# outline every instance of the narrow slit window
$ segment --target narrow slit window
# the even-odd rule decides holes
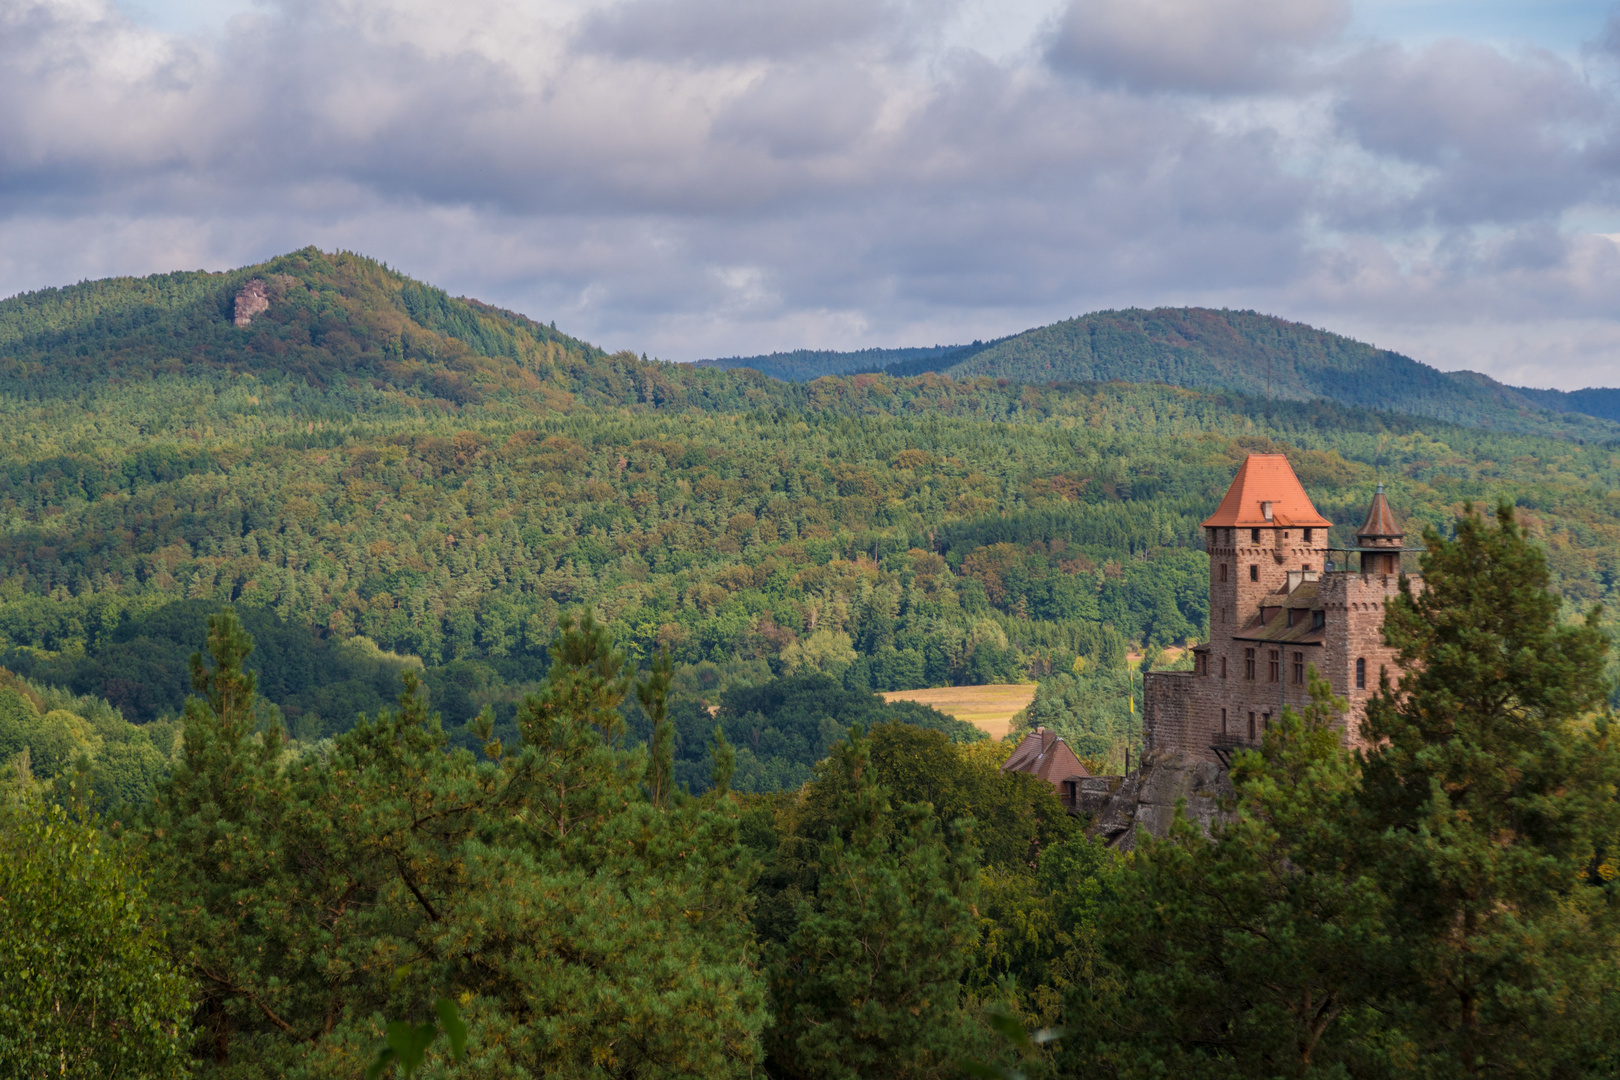
[[[1221,711],[1221,726],[1220,731],[1222,736],[1228,735],[1228,711],[1224,707]]]
[[[1252,711],[1248,713],[1248,736],[1251,741],[1256,738],[1256,714]]]
[[[1222,562],[1219,566],[1219,581],[1225,583],[1228,579],[1228,565]]]
[[[1220,659],[1220,678],[1224,679],[1227,678],[1227,658],[1223,655]]]
[[[1251,582],[1257,582],[1259,577],[1257,564],[1251,564],[1249,568],[1249,578]]]
[[[1366,662],[1365,658],[1357,658],[1355,668],[1355,685],[1357,689],[1365,689],[1366,685]]]

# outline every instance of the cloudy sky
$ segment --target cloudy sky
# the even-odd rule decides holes
[[[453,291],[513,307],[604,345],[680,360],[802,347],[934,344],[996,336],[1103,307],[1199,304],[1253,308],[1341,331],[1432,363],[1540,386],[1620,385],[1620,22],[1612,4],[1570,0],[170,0],[0,0],[0,295],[92,277],[240,265],[311,243],[360,251]]]

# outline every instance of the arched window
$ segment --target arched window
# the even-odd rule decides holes
[[[1365,689],[1366,683],[1366,662],[1364,658],[1358,658],[1356,661],[1355,676],[1355,685],[1357,689]]]

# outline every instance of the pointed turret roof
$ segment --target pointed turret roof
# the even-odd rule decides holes
[[[1203,523],[1203,527],[1331,527],[1332,523],[1317,512],[1284,454],[1249,454],[1240,467],[1226,495],[1213,515]]]
[[[1381,482],[1377,487],[1365,520],[1357,533],[1358,540],[1363,541],[1374,539],[1389,540],[1401,540],[1405,533],[1395,520],[1384,493],[1384,486]]]

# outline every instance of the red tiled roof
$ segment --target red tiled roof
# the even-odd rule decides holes
[[[1284,454],[1251,454],[1244,461],[1216,512],[1203,523],[1203,527],[1331,527],[1332,523],[1317,512]],[[1271,517],[1267,519],[1263,506],[1268,502],[1271,508]]]
[[[1083,778],[1090,775],[1070,748],[1056,733],[1042,727],[1026,735],[1002,766],[1002,771],[1014,771],[1034,775],[1056,786],[1064,780]]]
[[[1404,537],[1404,532],[1396,522],[1383,491],[1383,485],[1379,484],[1369,508],[1366,519],[1356,535],[1358,539],[1368,538],[1379,539],[1400,539]]]

